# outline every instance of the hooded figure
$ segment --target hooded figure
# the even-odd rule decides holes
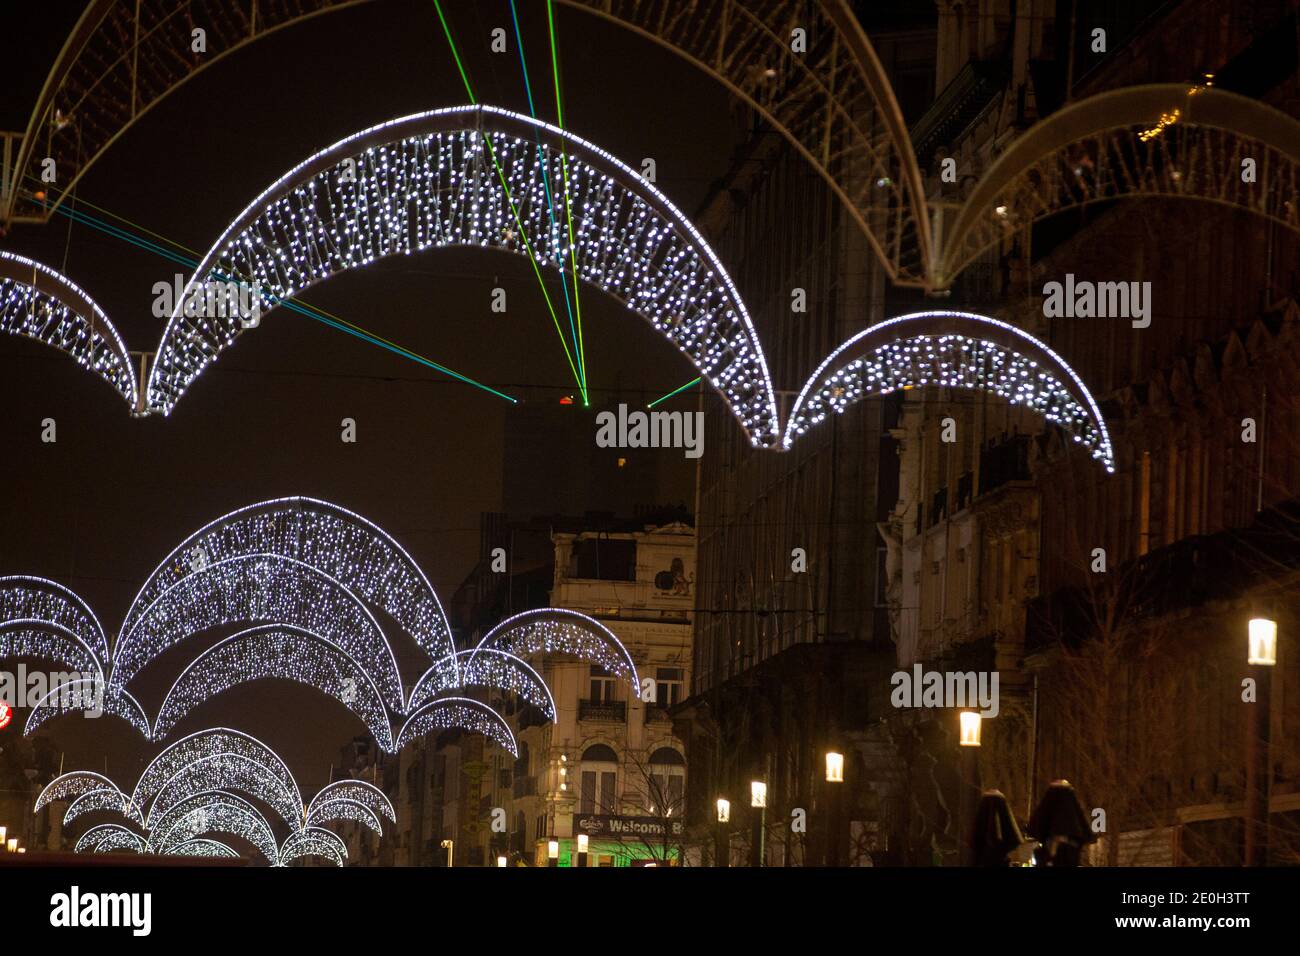
[[[1053,781],[1031,816],[1028,828],[1030,833],[1041,845],[1035,855],[1040,866],[1078,866],[1082,847],[1095,841],[1096,837],[1089,825],[1088,819],[1071,784],[1065,780]]]
[[[999,790],[987,790],[982,794],[975,816],[974,828],[972,836],[973,860],[975,866],[1010,866],[1009,855],[1020,847],[1025,841],[1004,795]]]

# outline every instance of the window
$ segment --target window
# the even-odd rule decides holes
[[[618,812],[616,797],[617,767],[617,754],[607,745],[598,744],[587,748],[582,755],[579,812],[583,814],[614,814]]]
[[[607,703],[614,701],[615,677],[605,669],[594,664],[591,668],[590,685],[590,694],[589,699],[594,702]]]
[[[661,747],[650,755],[645,806],[652,815],[661,816],[681,815],[683,807],[685,760],[679,752],[669,747]]]
[[[655,703],[660,707],[669,708],[681,702],[684,697],[684,674],[682,668],[661,667],[656,669],[655,688],[656,694]]]
[[[569,576],[574,578],[622,581],[636,581],[636,541],[623,539],[588,538],[574,540],[571,554]]]

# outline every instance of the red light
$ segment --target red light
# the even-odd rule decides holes
[[[11,722],[13,712],[11,707],[4,702],[0,702],[0,729],[5,728]]]
[[[574,404],[574,398],[571,396],[564,396],[559,400],[561,405],[570,405]]]

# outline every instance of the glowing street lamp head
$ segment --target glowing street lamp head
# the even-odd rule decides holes
[[[589,842],[589,836],[584,833],[580,833],[577,837],[577,844],[578,852],[584,854],[588,852]]]
[[[731,806],[730,801],[724,798],[718,798],[716,802],[717,814],[717,821],[724,824],[730,822],[730,818]]]
[[[496,864],[498,868],[503,868],[507,867],[508,863],[507,857],[504,855],[499,855],[496,860]]]
[[[1277,624],[1275,620],[1264,618],[1251,618],[1248,627],[1249,644],[1248,655],[1248,663],[1252,665],[1272,666],[1276,664]]]
[[[832,751],[826,753],[825,757],[826,765],[826,782],[844,782],[844,758],[843,754]]]
[[[9,838],[7,842],[7,848],[8,852],[13,853],[17,851],[18,846],[18,842],[17,838]]]
[[[766,808],[767,788],[766,783],[761,781],[751,781],[751,807],[756,808]]]
[[[559,841],[553,839],[548,841],[547,847],[548,859],[554,860],[558,860],[559,856]]]
[[[981,715],[974,711],[961,711],[960,716],[960,746],[979,747],[981,743]]]

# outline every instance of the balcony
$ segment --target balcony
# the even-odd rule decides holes
[[[609,701],[579,700],[579,720],[588,720],[612,722],[626,722],[626,701]]]
[[[667,709],[653,704],[647,704],[644,711],[644,720],[646,724],[657,723],[670,723],[672,719]]]

